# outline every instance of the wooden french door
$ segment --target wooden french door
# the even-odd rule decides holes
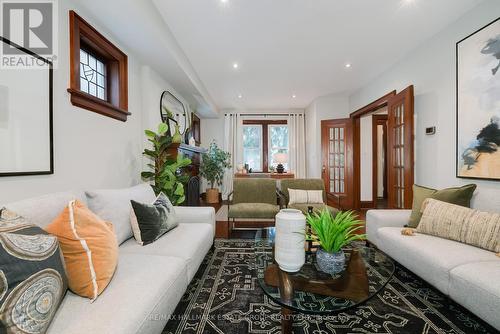
[[[408,88],[388,99],[388,135],[387,142],[388,186],[388,204],[389,208],[404,209],[408,209],[412,207],[413,194],[412,189],[414,181],[414,97],[413,86],[409,86]]]
[[[324,181],[329,205],[346,209],[352,208],[353,204],[353,148],[352,119],[348,118],[346,119],[324,120],[321,122],[322,154],[322,177]]]

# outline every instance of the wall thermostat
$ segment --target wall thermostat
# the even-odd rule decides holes
[[[434,135],[436,132],[436,127],[434,126],[430,127],[427,127],[425,131],[426,133],[426,135]]]

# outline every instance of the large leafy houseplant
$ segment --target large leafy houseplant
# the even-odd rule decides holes
[[[308,214],[306,218],[307,222],[311,228],[306,235],[306,240],[317,242],[321,246],[317,253],[317,262],[321,270],[328,273],[335,274],[343,270],[345,258],[342,248],[348,245],[355,240],[362,240],[366,238],[365,234],[355,233],[363,228],[364,222],[357,219],[357,215],[353,211],[340,212],[334,216],[329,210],[325,208],[320,213]]]
[[[185,201],[185,191],[184,186],[187,182],[189,177],[182,169],[191,164],[191,159],[185,158],[182,154],[178,154],[177,159],[171,159],[167,153],[167,149],[172,143],[172,137],[167,133],[168,129],[168,125],[164,123],[160,123],[157,132],[150,130],[144,130],[148,140],[152,145],[152,149],[145,149],[143,153],[153,161],[147,165],[152,169],[149,171],[143,171],[141,175],[143,179],[153,181],[152,187],[157,196],[161,191],[169,198],[173,205],[178,205]]]
[[[219,198],[219,190],[214,186],[221,186],[226,168],[231,168],[230,160],[231,154],[219,148],[215,142],[212,142],[207,152],[202,154],[202,162],[200,168],[200,175],[206,179],[210,185],[210,187],[207,191],[207,202],[212,203],[218,202]]]

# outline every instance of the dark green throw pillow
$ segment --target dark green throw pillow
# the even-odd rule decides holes
[[[4,208],[0,210],[0,333],[25,333],[42,334],[46,332],[67,290],[67,278],[57,237],[51,235],[22,217]]]
[[[477,186],[474,183],[460,187],[455,187],[438,190],[417,185],[413,185],[413,200],[412,211],[408,227],[415,228],[418,226],[422,215],[421,207],[425,199],[430,198],[453,204],[466,207],[470,207],[470,201]]]
[[[155,241],[164,234],[176,227],[178,223],[174,208],[167,196],[160,192],[154,203],[150,204],[142,203],[132,200],[131,223],[134,236],[137,242],[142,245],[146,245]]]

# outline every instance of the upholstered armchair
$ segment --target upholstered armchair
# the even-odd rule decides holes
[[[324,209],[324,208],[328,208],[333,215],[337,214],[339,210],[333,207],[327,205],[327,199],[323,179],[282,179],[279,193],[280,197],[281,204],[287,207],[300,210],[305,214],[307,214],[309,206],[312,206],[314,212],[318,212]],[[323,195],[323,203],[290,203],[289,189],[304,190],[321,190]]]
[[[275,179],[256,178],[235,178],[233,182],[233,192],[229,195],[228,210],[228,216],[230,222],[231,220],[233,229],[235,220],[240,218],[249,219],[274,219],[280,208],[278,204],[278,199]]]

